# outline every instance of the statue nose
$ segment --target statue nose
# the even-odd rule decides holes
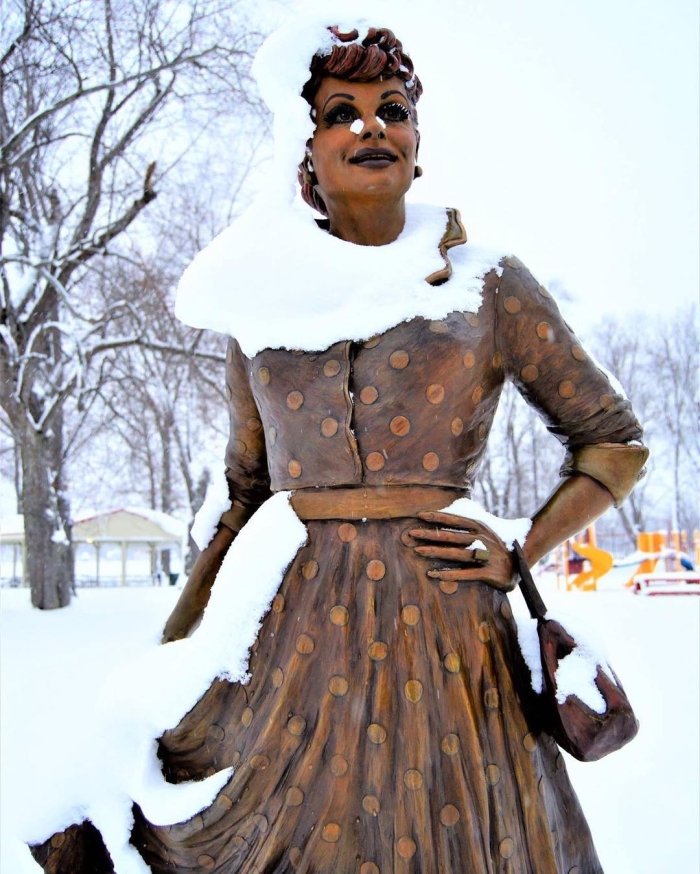
[[[378,139],[386,139],[386,135],[382,126],[378,120],[375,118],[370,122],[366,123],[363,131],[361,135],[361,139],[368,140],[374,137]]]

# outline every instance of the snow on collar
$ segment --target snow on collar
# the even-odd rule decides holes
[[[496,269],[503,254],[485,250],[470,243],[453,248],[449,254],[455,269],[448,282],[436,287],[425,279],[445,270],[445,257],[439,247],[448,222],[444,207],[406,203],[406,225],[396,241],[380,247],[362,246],[343,241],[319,229],[310,212],[274,203],[274,209],[262,198],[197,255],[180,279],[175,306],[176,317],[194,328],[205,328],[235,336],[248,358],[269,347],[319,351],[343,339],[359,342],[419,315],[432,319],[442,318],[454,310],[476,312],[481,302],[482,277],[491,269]]]

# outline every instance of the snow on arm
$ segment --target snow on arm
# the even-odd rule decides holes
[[[223,470],[219,470],[213,477],[207,489],[205,499],[200,509],[195,516],[191,530],[191,535],[200,550],[204,550],[213,538],[220,519],[223,513],[231,509],[232,504],[229,494],[228,481]]]

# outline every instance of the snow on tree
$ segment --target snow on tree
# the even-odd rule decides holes
[[[198,0],[176,4],[160,0],[9,0],[1,12],[0,87],[0,405],[20,456],[28,571],[34,605],[45,610],[69,604],[73,571],[70,503],[65,474],[66,415],[96,393],[106,352],[150,340],[148,321],[113,288],[105,297],[89,293],[96,263],[104,270],[106,256],[126,257],[139,215],[156,198],[156,184],[209,130],[231,117],[243,118],[255,102],[249,91],[248,68],[257,40],[236,3]],[[117,331],[128,311],[129,332]]]

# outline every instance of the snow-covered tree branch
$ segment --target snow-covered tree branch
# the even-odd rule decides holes
[[[140,342],[166,351],[177,346],[171,335],[157,335],[136,301],[124,301],[113,265],[137,251],[157,248],[142,216],[171,172],[187,154],[190,175],[196,173],[191,146],[202,141],[202,132],[234,127],[241,136],[258,103],[248,77],[249,63],[258,41],[236,3],[223,0],[61,0],[8,0],[0,14],[0,136],[0,403],[21,458],[22,478],[21,504],[25,519],[28,573],[34,606],[51,609],[69,603],[72,584],[69,495],[65,479],[66,446],[81,444],[75,432],[66,432],[66,415],[90,408],[115,366],[109,357]],[[206,173],[207,155],[199,155],[200,172]],[[239,183],[239,175],[232,172],[232,188]]]

